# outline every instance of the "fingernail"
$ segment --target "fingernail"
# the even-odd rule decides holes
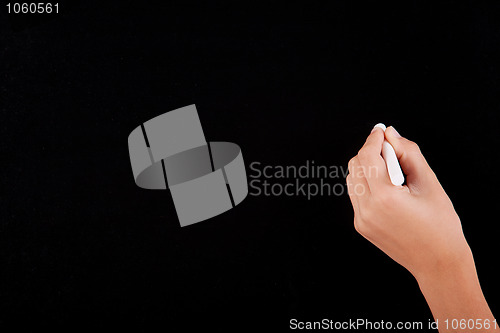
[[[381,128],[384,132],[386,129],[386,128],[384,124],[380,123],[379,123],[375,125],[371,132],[372,134],[376,129],[377,128]]]
[[[401,136],[396,129],[392,126],[391,125],[393,132],[394,130],[394,136],[398,138],[401,138]]]

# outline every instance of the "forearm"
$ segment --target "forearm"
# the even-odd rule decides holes
[[[462,261],[448,265],[441,265],[435,272],[417,277],[420,288],[432,312],[435,319],[438,323],[439,332],[500,332],[498,325],[490,310],[482,292],[477,275],[472,254]]]
[[[354,212],[354,225],[357,231],[413,274],[418,282],[421,290],[438,324],[439,332],[500,332],[497,324],[482,293],[471,252],[464,236],[460,220],[450,200],[416,144],[402,137],[390,126],[385,132],[378,128],[374,128],[357,155],[350,160],[347,181],[349,193]],[[394,186],[382,155],[385,139],[393,147],[399,162],[406,176],[407,185]]]

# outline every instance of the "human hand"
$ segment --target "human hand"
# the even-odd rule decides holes
[[[463,234],[460,220],[450,200],[415,143],[401,137],[393,127],[389,127],[385,132],[379,128],[374,128],[363,146],[355,157],[350,160],[347,181],[349,194],[354,210],[354,226],[359,233],[412,273],[418,282],[421,290],[433,314],[440,332],[499,332],[500,328],[490,310],[482,292],[477,275],[471,251]],[[391,183],[386,166],[381,154],[384,137],[393,147],[406,177],[407,185],[395,186]],[[455,321],[468,324],[464,328],[451,325]],[[471,318],[473,327],[469,326]]]
[[[471,253],[462,231],[460,219],[456,213],[450,200],[416,144],[400,136],[393,127],[389,127],[385,132],[379,128],[374,128],[363,146],[355,157],[350,160],[347,181],[349,194],[354,210],[354,226],[359,233],[412,273],[418,280],[422,277],[446,269],[452,269],[454,265],[472,261]],[[381,153],[384,137],[393,146],[402,168],[406,175],[407,185],[395,187],[391,182]]]

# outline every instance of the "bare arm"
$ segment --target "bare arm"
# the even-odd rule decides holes
[[[354,226],[359,233],[412,273],[418,282],[421,290],[439,326],[439,332],[500,332],[497,324],[482,293],[475,267],[472,253],[463,234],[460,220],[451,202],[434,174],[416,144],[400,136],[393,128],[389,127],[385,133],[380,129],[374,129],[359,152],[349,163],[349,175],[347,179],[349,194],[354,211]],[[393,146],[403,170],[407,177],[407,186],[394,186],[390,181],[381,152],[384,136]],[[474,320],[474,328],[469,326],[473,323],[470,319]]]

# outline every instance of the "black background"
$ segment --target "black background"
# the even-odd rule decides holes
[[[183,331],[192,326],[237,331],[249,328],[287,331],[290,318],[307,320],[363,318],[380,321],[412,320],[425,322],[432,317],[413,277],[354,231],[349,197],[248,197],[236,209],[196,225],[180,228],[169,192],[145,191],[134,185],[128,154],[127,137],[137,125],[161,113],[195,103],[208,140],[239,143],[247,166],[254,161],[272,165],[302,165],[307,159],[319,164],[346,166],[376,122],[384,122],[418,143],[455,205],[474,254],[483,289],[493,312],[500,313],[500,287],[498,283],[498,176],[500,57],[500,6],[494,2],[473,5],[459,1],[386,3],[374,2],[335,2],[328,4],[289,3],[278,8],[219,4],[191,5],[155,4],[136,1],[60,3],[59,15],[6,14],[6,7],[0,8],[0,164],[1,168],[0,233],[0,327],[67,329],[117,327],[150,332],[152,327],[169,332]]]

